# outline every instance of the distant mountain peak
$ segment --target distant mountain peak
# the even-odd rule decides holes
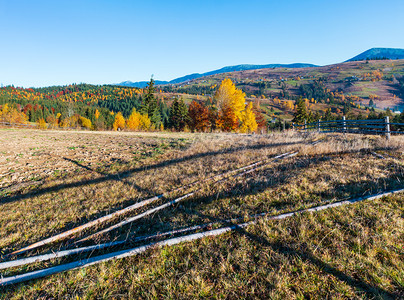
[[[367,60],[382,59],[404,59],[404,49],[394,48],[372,48],[368,50],[367,50],[360,54],[348,60],[347,61],[347,62],[352,61]]]

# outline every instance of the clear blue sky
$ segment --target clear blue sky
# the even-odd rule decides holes
[[[322,65],[344,61],[372,47],[404,48],[404,0],[379,1],[357,0],[256,1],[220,0],[187,1],[71,0],[37,1],[0,0],[0,83],[27,87],[66,84],[83,82],[97,84],[116,83],[127,80],[135,81],[148,80],[153,73],[155,79],[168,80],[192,73],[200,73],[230,65],[304,62]]]

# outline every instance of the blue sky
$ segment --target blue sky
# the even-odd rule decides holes
[[[95,84],[116,83],[127,80],[135,81],[148,80],[153,73],[155,79],[168,80],[195,72],[200,73],[230,65],[304,62],[323,65],[344,61],[372,47],[404,48],[404,0],[394,0],[386,2],[369,0],[356,0],[256,1],[220,0],[170,1],[84,0],[36,1],[0,0],[0,84],[33,87],[85,82]]]

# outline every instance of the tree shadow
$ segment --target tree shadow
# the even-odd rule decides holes
[[[167,230],[167,223],[176,217],[176,210],[183,211],[184,216],[189,216],[191,220],[193,215],[198,215],[198,212],[212,202],[219,201],[240,196],[246,197],[258,195],[269,188],[275,189],[288,183],[292,183],[300,175],[302,171],[309,167],[316,167],[316,165],[330,161],[337,157],[340,157],[341,153],[336,153],[325,156],[299,158],[298,162],[291,165],[290,162],[286,161],[276,166],[269,166],[259,171],[263,173],[259,177],[254,174],[250,174],[245,179],[249,181],[240,180],[231,184],[223,183],[227,186],[219,187],[217,192],[213,191],[206,195],[195,196],[172,207],[170,212],[166,212],[163,217],[159,213],[155,215],[158,219],[151,215],[145,219],[137,221],[138,226],[132,226],[136,229],[130,234],[138,234],[142,235]],[[348,183],[336,186],[328,192],[318,191],[311,192],[310,198],[270,201],[272,202],[259,204],[254,207],[248,207],[242,212],[235,211],[230,207],[219,212],[229,219],[236,218],[242,218],[247,210],[251,211],[251,214],[264,211],[283,211],[293,209],[297,210],[301,207],[324,204],[324,201],[313,202],[313,199],[345,199],[347,195],[351,198],[361,197],[367,194],[373,194],[387,189],[391,190],[402,186],[401,182],[404,178],[403,172],[398,169],[383,182],[379,183],[369,180]],[[126,234],[130,230],[132,225],[126,225],[116,230],[117,234]],[[173,230],[176,224],[174,221],[169,227]],[[236,198],[233,203],[239,206],[241,205]],[[369,155],[364,151],[358,151],[364,156]],[[202,217],[195,222],[204,222]],[[354,151],[348,151],[344,154],[350,154]],[[273,173],[278,175],[272,178]],[[266,179],[271,176],[271,180]]]
[[[190,155],[165,161],[160,162],[153,165],[144,166],[130,169],[130,170],[120,172],[113,174],[105,174],[98,178],[78,181],[69,183],[65,183],[50,187],[43,188],[23,194],[17,194],[0,198],[0,205],[3,204],[23,200],[32,197],[60,191],[64,189],[74,188],[86,185],[97,184],[105,182],[110,180],[123,179],[133,175],[133,174],[147,170],[153,170],[183,162],[201,158],[223,154],[227,154],[249,150],[259,150],[285,146],[297,145],[307,143],[304,141],[300,142],[281,143],[269,144],[264,144],[245,146],[230,148],[218,151],[212,151]],[[77,162],[71,161],[73,162],[77,164]],[[82,167],[84,166],[80,165],[78,166]]]
[[[298,176],[300,172],[308,167],[328,161],[344,154],[360,153],[364,155],[368,155],[367,151],[346,151],[345,153],[337,152],[313,157],[311,156],[299,158],[299,163],[295,164],[291,167],[289,162],[286,161],[275,167],[284,170],[277,180],[271,182],[259,179],[252,184],[245,185],[243,182],[234,184],[229,190],[221,193],[216,198],[213,194],[201,197],[196,197],[188,201],[189,203],[186,208],[179,205],[174,206],[171,213],[167,214],[161,221],[170,220],[174,215],[175,209],[185,209],[187,214],[193,214],[198,215],[201,219],[205,219],[231,226],[237,226],[237,222],[229,221],[230,217],[226,219],[219,217],[212,216],[201,213],[198,209],[203,205],[209,204],[210,202],[232,197],[235,190],[245,196],[254,195],[260,193],[270,187],[276,187],[292,181]],[[274,251],[290,258],[298,256],[303,260],[315,266],[324,272],[334,276],[339,280],[349,285],[370,297],[377,295],[392,299],[397,298],[398,294],[392,293],[379,287],[368,284],[360,278],[356,278],[352,276],[340,271],[331,265],[323,261],[314,254],[311,250],[306,247],[293,247],[280,242],[272,243],[260,236],[248,232],[243,228],[238,227],[236,231],[253,241],[266,247],[270,247]],[[359,182],[342,185],[344,189],[349,190],[358,185],[365,186],[373,186],[374,182],[367,180]],[[391,175],[392,181],[392,186],[397,185],[402,181],[403,176],[402,171],[397,170]],[[149,230],[156,230],[159,226],[151,226],[151,219],[156,216],[152,216],[142,221],[144,227],[149,226]],[[272,207],[276,209],[285,209],[288,203],[282,203],[276,202]],[[262,172],[267,171],[274,167],[267,166]],[[232,217],[244,217],[239,214]],[[254,176],[247,177],[254,180]],[[357,196],[364,196],[362,194]],[[73,227],[79,224],[75,224]]]
[[[345,273],[332,266],[332,265],[315,256],[305,243],[302,244],[297,247],[294,247],[281,242],[276,242],[272,243],[261,236],[253,234],[238,226],[235,231],[243,235],[254,242],[270,248],[274,251],[284,256],[288,259],[292,259],[296,257],[315,266],[323,272],[331,275],[355,289],[363,293],[368,297],[372,298],[376,296],[382,297],[384,299],[397,299],[399,296],[398,292],[396,293],[392,293],[380,287],[366,283],[362,278],[352,276]]]
[[[145,189],[134,183],[119,177],[119,175],[111,174],[106,174],[108,173],[98,171],[91,168],[82,164],[77,161],[64,157],[61,158],[72,163],[88,171],[93,172],[106,177],[110,179],[110,180],[114,180],[120,182],[121,182],[129,186],[134,188],[140,192],[144,192],[147,194],[145,195],[150,195],[150,191]]]
[[[264,247],[270,248],[275,252],[284,256],[289,260],[293,260],[296,257],[315,266],[323,272],[331,275],[355,289],[366,295],[367,297],[372,298],[376,296],[385,299],[397,299],[403,296],[403,291],[398,290],[394,292],[389,291],[380,287],[367,283],[361,278],[357,276],[344,273],[315,255],[312,250],[308,247],[306,243],[295,243],[296,246],[280,241],[274,242],[270,242],[262,236],[246,231],[245,227],[239,226],[240,222],[215,217],[197,212],[193,212],[201,218],[209,220],[214,223],[218,223],[235,228],[234,231],[244,236],[255,243],[262,245]],[[274,268],[276,263],[271,263]]]

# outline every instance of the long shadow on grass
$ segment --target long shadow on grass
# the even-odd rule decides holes
[[[237,212],[232,211],[232,207],[236,206],[241,207],[242,203],[238,201],[240,196],[246,197],[251,196],[258,195],[269,188],[274,189],[279,188],[288,183],[294,182],[301,174],[308,167],[314,168],[318,165],[334,159],[341,156],[341,152],[332,155],[313,157],[300,158],[292,164],[287,160],[278,165],[274,166],[270,166],[260,172],[260,176],[249,176],[244,180],[218,187],[217,193],[213,192],[206,195],[198,196],[181,203],[168,211],[157,213],[155,218],[151,217],[137,223],[141,226],[134,226],[136,234],[144,235],[167,230],[167,224],[172,222],[176,219],[182,219],[176,212],[181,210],[184,216],[190,216],[194,215],[198,216],[199,222],[210,218],[210,216],[204,216],[200,214],[201,210],[212,202],[217,202],[221,215],[229,219],[243,217],[246,212],[252,214],[271,211],[272,210],[282,212],[285,210],[295,210],[305,206],[311,206],[320,204],[324,204],[325,199],[342,199],[359,197],[368,194],[373,194],[385,190],[390,190],[402,187],[401,181],[404,179],[404,174],[398,169],[387,178],[380,182],[375,182],[372,180],[365,180],[336,186],[328,192],[311,192],[309,196],[275,200],[260,203],[253,207],[251,205],[241,209]],[[116,233],[126,234],[132,225],[128,224],[117,230]],[[367,153],[363,153],[358,158],[366,157]],[[224,200],[231,199],[229,204]]]
[[[328,264],[315,257],[308,249],[296,249],[292,247],[283,245],[282,243],[270,243],[258,236],[253,235],[240,228],[239,231],[252,239],[264,244],[285,255],[299,255],[303,259],[317,266],[325,272],[333,275],[340,280],[345,282],[369,295],[374,293],[378,293],[392,298],[394,295],[382,289],[370,285],[360,280],[347,275]],[[334,155],[300,158],[298,163],[291,164],[287,161],[275,167],[273,171],[283,170],[283,176],[278,178],[276,182],[269,183],[268,181],[258,181],[251,185],[246,186],[238,185],[232,189],[239,189],[243,196],[253,195],[261,192],[270,186],[273,187],[280,186],[286,182],[293,181],[299,174],[303,170],[308,167],[312,167],[323,162],[331,160],[342,153],[335,153]],[[197,215],[202,219],[208,219],[213,222],[218,222],[229,225],[236,225],[226,220],[232,217],[229,216],[225,219],[211,216],[200,213],[196,210],[200,205],[204,205],[216,200],[228,198],[232,196],[232,190],[222,193],[217,197],[202,197],[196,198],[190,201],[191,207],[191,211],[186,211],[187,214],[191,213]],[[171,211],[161,219],[160,214],[156,215],[162,223],[152,225],[152,217],[142,221],[142,226],[144,230],[158,230],[163,229],[167,230],[167,226],[163,227],[163,224],[172,219],[174,211]],[[284,209],[286,207],[277,202],[273,207]],[[365,181],[359,183],[365,187],[368,187],[369,182]],[[345,189],[349,190],[352,184],[346,185]],[[259,190],[257,190],[256,186],[259,186]],[[395,177],[394,173],[391,177]],[[233,217],[241,217],[239,215]]]
[[[253,234],[238,226],[237,225],[238,222],[234,222],[224,219],[213,217],[196,212],[195,214],[204,219],[208,219],[212,222],[220,223],[226,226],[235,226],[236,228],[235,232],[238,232],[254,242],[260,244],[264,247],[270,248],[275,252],[285,257],[290,261],[296,258],[309,263],[315,266],[323,272],[332,275],[341,281],[352,287],[352,288],[361,292],[370,298],[377,296],[386,299],[398,299],[403,293],[399,291],[392,293],[380,287],[367,283],[363,279],[349,275],[339,270],[315,255],[306,243],[299,243],[297,242],[291,245],[290,243],[280,241],[274,242],[270,242],[261,236],[256,234]],[[276,263],[271,263],[274,268],[276,268]],[[344,229],[347,233],[355,234],[354,232],[350,232]],[[368,226],[371,226],[372,222],[369,222]]]
[[[87,184],[91,184],[103,182],[109,180],[115,180],[118,175],[120,180],[132,172],[137,172],[142,171],[145,169],[149,169],[158,168],[193,159],[201,158],[214,155],[232,153],[239,151],[255,149],[261,149],[298,144],[301,144],[305,142],[297,142],[295,143],[288,143],[266,144],[240,147],[218,151],[202,153],[188,156],[184,158],[175,159],[140,168],[133,169],[132,171],[127,171],[112,175],[107,175],[100,178],[67,184],[60,185],[55,187],[45,188],[35,192],[10,197],[0,200],[0,204],[19,200],[51,192],[54,192],[66,188],[81,186]],[[76,227],[90,221],[127,206],[135,203],[137,199],[128,199],[112,209],[107,209],[82,219],[76,222],[69,222],[62,228],[56,232],[53,232],[48,235],[40,238],[43,239]],[[27,242],[22,245],[18,245],[18,247],[24,247],[32,243],[31,242]],[[7,252],[7,247],[2,250]],[[11,245],[9,246],[15,247],[15,245]]]
[[[315,256],[309,248],[304,243],[296,247],[280,242],[271,243],[262,237],[248,232],[243,228],[238,227],[236,231],[244,235],[251,240],[271,248],[276,252],[290,259],[297,257],[315,266],[324,272],[334,276],[339,280],[349,285],[372,299],[376,295],[388,299],[397,299],[401,293],[392,293],[382,288],[367,283],[360,278],[354,277],[339,270]],[[399,168],[381,183],[377,183],[371,180],[364,180],[359,182],[347,184],[335,187],[335,191],[331,191],[330,195],[341,194],[347,195],[350,191],[356,192],[351,194],[350,198],[362,197],[365,192],[370,194],[380,191],[381,186],[383,190],[391,190],[397,188],[402,188],[403,170]],[[234,216],[224,219],[203,214],[194,209],[185,209],[187,214],[191,213],[202,219],[208,219],[212,222],[216,222],[229,226],[237,226],[237,222],[232,222],[228,220],[232,217],[241,217],[240,215]],[[268,187],[266,182],[256,181],[249,189],[245,189],[241,186],[238,187],[243,196],[256,194],[261,192]],[[301,167],[289,174],[288,178],[282,178],[275,184],[270,187],[275,188],[289,181],[293,181],[299,171],[301,171],[306,166],[315,163],[312,159],[311,161],[301,161]],[[228,193],[214,199],[217,200],[230,197],[232,195]],[[280,203],[275,203],[275,208],[285,208],[289,203],[284,203],[283,207],[279,207]],[[313,194],[314,197],[323,197],[325,195]],[[321,162],[326,161],[322,158],[318,158],[317,162]],[[282,169],[284,166],[280,165],[278,168]],[[259,189],[255,189],[258,185]]]
[[[150,194],[150,191],[147,190],[141,187],[133,182],[130,182],[124,179],[119,177],[120,176],[108,174],[104,172],[100,172],[82,164],[74,160],[64,157],[62,157],[63,159],[72,163],[82,168],[91,172],[98,173],[98,174],[109,178],[116,181],[121,182],[132,187],[141,192],[145,192],[146,194]]]
[[[166,229],[166,225],[175,215],[175,208],[183,210],[186,215],[196,213],[201,205],[207,205],[212,202],[216,201],[218,202],[223,199],[240,196],[242,194],[243,196],[254,195],[263,191],[270,187],[275,188],[284,184],[289,180],[293,180],[299,173],[309,166],[318,164],[333,159],[333,157],[327,156],[314,159],[309,157],[301,159],[296,163],[291,164],[290,161],[285,161],[277,166],[269,166],[265,169],[271,171],[272,180],[270,181],[263,180],[245,185],[244,182],[237,182],[232,184],[222,183],[217,188],[219,194],[212,195],[214,194],[196,196],[173,207],[171,210],[158,213],[155,216],[159,219],[159,223],[157,224],[144,220],[139,222],[144,222],[146,231],[145,231],[140,234],[146,234]],[[114,232],[125,234],[132,225],[132,223],[123,226]],[[274,207],[279,208],[291,204],[289,203],[278,203],[274,203]],[[225,212],[229,218],[236,218],[241,216],[229,212]],[[246,179],[254,178],[254,175],[249,174]],[[160,216],[166,212],[165,216]],[[277,176],[272,176],[273,174],[277,174]],[[139,228],[139,226],[134,226],[135,228]],[[283,172],[278,170],[286,170]],[[140,233],[138,229],[136,233]],[[149,218],[145,220],[150,220]]]
[[[364,151],[348,151],[343,153],[339,152],[327,154],[327,156],[306,157],[300,158],[292,164],[288,161],[284,161],[280,165],[263,169],[263,177],[248,176],[249,181],[246,186],[244,182],[240,182],[227,186],[227,190],[221,191],[216,197],[211,195],[198,197],[188,200],[176,207],[182,207],[187,210],[187,214],[197,214],[198,208],[202,205],[206,205],[213,201],[219,201],[226,198],[236,197],[241,195],[246,196],[259,194],[269,188],[276,188],[281,186],[296,179],[303,170],[331,160],[342,155],[362,152]],[[302,204],[311,204],[315,195],[316,199],[331,198],[333,196],[320,194],[319,195],[311,194],[314,196],[307,199],[292,199],[288,201],[275,201],[269,205],[262,205],[253,209],[258,212],[267,211],[271,209],[282,210],[292,206],[296,207]],[[341,195],[340,191],[351,191],[359,185],[364,188],[358,191],[358,196],[362,196],[364,191],[372,193],[380,190],[380,185],[371,181],[357,182],[340,187],[332,194]],[[146,233],[167,229],[166,224],[174,215],[171,209],[169,213],[160,220],[160,224],[154,224],[149,221],[140,221],[146,225],[147,229]],[[93,215],[79,221],[66,224],[60,232],[76,227],[82,224],[111,212],[110,209]],[[130,223],[115,231],[127,234],[128,230],[134,223]],[[134,203],[132,198],[119,205],[119,209]],[[228,218],[235,218],[243,216],[235,214],[230,211],[225,211]],[[139,229],[138,234],[142,231],[143,225],[134,227]],[[398,185],[398,181],[393,179],[392,186]],[[403,178],[403,174],[397,174],[398,177]],[[161,218],[161,212],[155,215]],[[391,187],[387,185],[383,189]],[[269,177],[271,180],[265,180]],[[56,232],[51,235],[59,233]],[[18,245],[22,247],[25,245]],[[108,225],[107,222],[104,226]],[[144,220],[150,220],[149,218]]]
[[[394,294],[380,287],[369,284],[360,278],[355,278],[339,270],[315,256],[305,243],[301,244],[296,247],[294,247],[282,242],[278,242],[272,243],[260,236],[248,232],[243,228],[238,227],[235,231],[245,236],[249,239],[262,245],[262,246],[272,248],[272,250],[284,256],[289,260],[296,258],[300,259],[313,265],[325,273],[332,275],[341,281],[349,285],[356,290],[360,291],[372,299],[375,295],[383,297],[383,299],[396,299],[400,294]]]
[[[286,184],[294,182],[306,168],[316,168],[317,165],[322,164],[344,155],[351,154],[351,152],[329,154],[326,156],[322,156],[299,158],[292,164],[287,161],[279,165],[261,170],[259,176],[254,176],[247,177],[245,181],[238,182],[232,185],[228,190],[222,191],[215,196],[207,196],[202,198],[189,200],[187,205],[190,210],[197,210],[200,205],[206,205],[213,201],[218,201],[228,198],[233,198],[236,204],[237,199],[241,194],[243,197],[259,195],[269,188],[274,190],[281,187]],[[339,184],[326,191],[310,191],[310,194],[302,197],[288,197],[288,199],[272,200],[269,204],[263,203],[256,204],[252,209],[256,212],[268,211],[272,209],[278,210],[282,210],[293,205],[295,208],[304,205],[314,205],[318,203],[323,203],[324,199],[333,199],[344,200],[374,194],[383,191],[403,188],[404,174],[404,169],[393,164],[385,169],[392,170],[388,177],[381,178],[376,181],[371,179],[367,180],[355,181],[343,184]],[[225,211],[229,217],[242,217],[239,215],[231,215],[232,211]],[[359,154],[358,159],[365,158],[368,154],[364,152]],[[307,194],[303,191],[303,195]]]
[[[245,146],[230,148],[218,151],[213,151],[195,154],[160,162],[153,165],[139,167],[113,174],[109,174],[98,178],[78,181],[70,183],[62,184],[46,188],[39,189],[25,194],[21,194],[0,198],[0,204],[13,202],[53,192],[57,192],[64,189],[73,188],[92,184],[96,184],[111,180],[115,180],[117,178],[122,179],[130,176],[138,172],[157,169],[179,163],[201,158],[223,154],[235,153],[240,151],[253,150],[259,150],[284,146],[289,146],[307,143],[304,141],[300,142],[283,143],[269,144],[264,144]]]

